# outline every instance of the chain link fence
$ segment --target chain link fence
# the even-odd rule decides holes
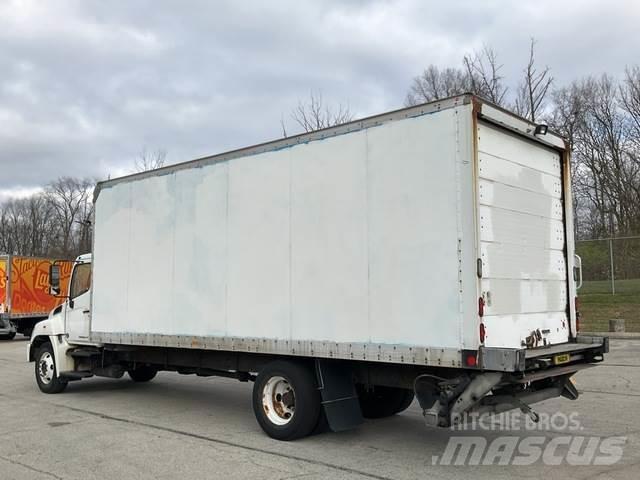
[[[640,236],[584,240],[576,242],[576,253],[582,258],[583,272],[583,287],[579,290],[582,331],[609,331],[609,320],[624,319],[626,332],[640,332]]]

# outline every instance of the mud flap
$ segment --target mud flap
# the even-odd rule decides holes
[[[342,431],[354,428],[363,423],[363,419],[351,369],[348,363],[337,361],[316,359],[316,373],[324,411],[329,427],[334,432]]]

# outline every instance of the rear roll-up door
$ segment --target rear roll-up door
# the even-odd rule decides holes
[[[482,263],[481,294],[485,299],[484,319],[487,334],[485,345],[515,348],[523,347],[534,332],[540,332],[534,346],[568,341],[569,329],[567,314],[567,275],[561,158],[557,151],[495,126],[478,122],[478,197],[479,247]]]

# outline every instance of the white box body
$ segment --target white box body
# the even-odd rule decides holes
[[[441,105],[396,112],[334,129],[106,182],[99,186],[95,206],[91,339],[101,342],[249,351],[379,361],[460,366],[460,351],[480,348],[479,324],[485,322],[484,346],[520,349],[530,331],[545,330],[545,343],[565,343],[571,335],[573,283],[567,273],[572,267],[572,238],[563,231],[570,213],[570,195],[562,194],[561,144],[545,146],[478,119],[477,104],[464,95]],[[479,297],[485,300],[484,317],[478,316]],[[478,278],[478,258],[483,262],[483,278]]]

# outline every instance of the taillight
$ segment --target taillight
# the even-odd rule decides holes
[[[485,304],[484,299],[483,297],[479,297],[478,302],[478,315],[481,317],[483,317],[484,313],[484,308]]]
[[[480,323],[479,330],[480,342],[483,343],[484,343],[486,334],[485,327],[484,323]]]
[[[580,302],[578,297],[576,296],[574,300],[575,307],[576,323],[576,334],[580,329],[580,311],[579,313],[580,306]]]
[[[467,367],[476,367],[477,365],[477,356],[475,352],[469,352],[468,354],[467,352],[465,359],[465,363]]]

